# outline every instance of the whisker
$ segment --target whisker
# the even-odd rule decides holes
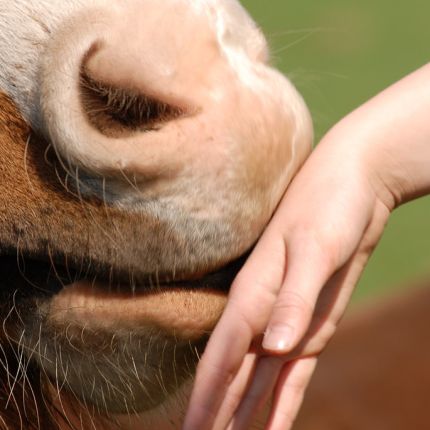
[[[311,30],[305,34],[294,41],[283,46],[273,51],[272,53],[274,56],[278,55],[295,46],[303,42],[313,36],[318,32]]]

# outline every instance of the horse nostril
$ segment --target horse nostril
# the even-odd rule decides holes
[[[142,132],[156,130],[162,127],[165,123],[183,116],[187,114],[186,109],[168,103],[133,89],[121,88],[92,78],[84,68],[80,77],[80,96],[84,112],[92,126],[108,137],[125,137],[135,132]]]

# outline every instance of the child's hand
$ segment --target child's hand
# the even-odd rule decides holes
[[[430,111],[430,65],[390,88],[339,123],[322,141],[293,181],[275,215],[246,264],[233,284],[226,309],[210,340],[199,366],[189,409],[184,426],[185,430],[224,429],[249,429],[254,416],[273,393],[274,397],[267,430],[286,430],[290,428],[301,403],[304,392],[316,364],[316,358],[333,334],[348,302],[353,289],[368,259],[380,237],[391,211],[396,205],[430,191],[430,123],[427,118]]]
[[[354,286],[382,232],[390,211],[377,195],[368,179],[366,169],[355,156],[345,160],[344,149],[321,144],[294,180],[275,216],[233,284],[226,309],[210,340],[199,367],[186,429],[224,429],[234,413],[231,429],[249,429],[254,415],[275,391],[275,395],[268,429],[288,429],[297,413],[306,386],[315,366],[316,358],[332,335],[345,309]],[[273,354],[269,356],[261,348],[253,350],[250,344],[265,331],[263,347]]]

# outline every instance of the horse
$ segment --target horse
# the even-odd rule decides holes
[[[13,0],[0,0],[0,296],[0,427],[7,429],[179,429],[196,364],[227,300],[229,286],[270,219],[289,183],[311,150],[312,124],[305,102],[288,79],[271,66],[267,41],[257,25],[237,0]]]

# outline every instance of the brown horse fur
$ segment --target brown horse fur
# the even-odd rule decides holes
[[[0,243],[3,250],[19,248],[29,256],[51,255],[53,259],[62,259],[67,255],[69,263],[81,266],[84,271],[89,264],[93,269],[110,270],[120,275],[132,273],[135,280],[147,280],[157,267],[159,277],[172,277],[172,268],[175,268],[175,279],[194,277],[222,266],[228,257],[219,255],[213,256],[212,261],[202,260],[203,251],[204,235],[211,235],[213,231],[210,226],[201,225],[199,242],[189,239],[198,236],[196,232],[184,229],[181,237],[166,221],[162,221],[158,213],[151,213],[151,207],[146,211],[130,213],[113,208],[98,201],[83,201],[79,195],[79,185],[75,188],[74,180],[64,172],[47,143],[33,135],[9,100],[4,95],[0,95],[1,146],[0,163],[0,197],[4,203],[0,208]],[[176,214],[179,220],[182,214]]]
[[[31,131],[18,114],[14,106],[6,96],[0,94],[0,143],[2,150],[0,154],[0,194],[2,202],[0,206],[0,219],[1,253],[7,252],[8,248],[12,249],[20,242],[25,249],[24,243],[28,243],[31,253],[40,251],[36,237],[38,225],[45,231],[45,235],[50,235],[58,228],[60,223],[55,215],[57,208],[45,192],[40,190],[41,180],[37,173],[37,168],[43,164],[43,157],[26,154],[26,147]],[[16,343],[9,341],[4,326],[0,338],[0,429],[56,429],[49,408],[50,401],[46,397],[48,382],[36,364],[24,360]],[[9,288],[6,269],[2,261],[2,276],[0,282],[1,288]],[[8,302],[2,301],[0,316],[4,320],[10,311]],[[28,165],[28,156],[38,161],[35,165]],[[47,207],[42,204],[44,196],[50,203]],[[52,182],[52,187],[58,191],[58,185]],[[24,236],[25,240],[13,241]],[[39,220],[46,220],[40,226]],[[40,145],[47,145],[41,140]],[[25,205],[17,204],[24,201]],[[51,213],[51,220],[47,219]],[[57,194],[53,193],[54,200]]]
[[[206,338],[222,311],[225,301],[225,295],[211,289],[211,285],[228,286],[237,270],[233,266],[220,274],[191,284],[191,291],[182,282],[181,289],[163,292],[162,269],[159,274],[153,269],[159,267],[172,249],[181,255],[177,259],[189,257],[186,239],[175,237],[166,225],[154,216],[139,214],[124,214],[97,201],[83,201],[73,188],[68,188],[66,175],[46,142],[33,134],[27,124],[23,121],[9,98],[0,93],[0,264],[2,275],[0,279],[0,316],[3,322],[0,338],[0,429],[56,429],[59,421],[68,429],[71,425],[62,412],[51,405],[52,396],[66,397],[57,386],[53,389],[50,380],[40,366],[41,357],[36,361],[28,348],[41,348],[41,338],[56,339],[56,333],[69,330],[68,345],[57,344],[51,354],[51,359],[61,349],[69,355],[74,355],[69,351],[81,348],[81,353],[96,356],[110,353],[110,348],[124,349],[125,360],[134,352],[127,350],[134,342],[118,339],[109,330],[115,331],[115,320],[112,327],[104,326],[99,331],[84,330],[79,321],[55,321],[46,329],[51,295],[64,284],[85,276],[90,278],[101,269],[109,271],[110,294],[124,294],[119,283],[126,272],[145,282],[156,284],[154,297],[149,290],[143,293],[148,303],[147,308],[155,307],[166,321],[159,321],[146,309],[151,324],[135,329],[135,343],[147,345],[155,361],[162,355],[164,362],[154,364],[153,376],[149,375],[144,402],[151,407],[162,401],[159,393],[174,392],[182,382],[190,377]],[[88,410],[88,421],[100,414],[100,405],[86,405],[81,411]],[[169,308],[175,308],[184,314],[180,306],[185,306],[186,314],[177,318],[169,317]],[[120,411],[139,408],[138,404],[128,404],[119,407]],[[199,268],[190,266],[194,273],[211,270],[203,264]],[[84,336],[91,341],[91,351],[84,351]],[[198,320],[201,308],[209,310],[203,322]],[[98,298],[102,294],[94,285],[90,291]],[[151,385],[151,378],[159,378],[162,372],[164,380]],[[46,284],[51,284],[52,291],[44,291]],[[66,269],[60,275],[57,267],[62,266]],[[45,354],[49,355],[49,345],[45,345]],[[167,252],[160,246],[169,243]],[[118,398],[112,398],[111,405],[116,403]],[[128,366],[124,361],[116,366]],[[81,402],[73,398],[73,405]]]

